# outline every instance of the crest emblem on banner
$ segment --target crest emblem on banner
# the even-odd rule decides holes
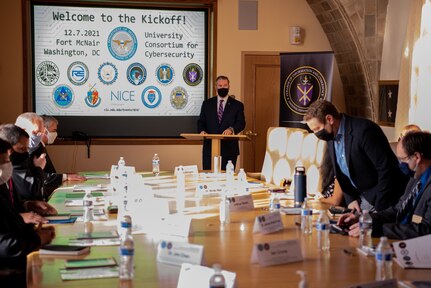
[[[160,91],[157,87],[153,86],[149,86],[143,90],[141,98],[144,105],[145,106],[150,109],[156,108],[161,102],[162,98],[162,95]]]
[[[310,104],[318,99],[325,99],[327,92],[327,83],[321,72],[315,68],[310,66],[301,66],[290,73],[286,79],[283,92],[284,92],[284,99],[289,109],[295,113],[301,115],[305,114]]]
[[[94,86],[90,86],[90,89],[87,91],[87,95],[85,99],[85,103],[88,104],[86,105],[93,108],[99,106],[99,105],[101,102],[101,98],[99,97],[99,93],[96,89],[95,86],[96,84],[92,85]]]

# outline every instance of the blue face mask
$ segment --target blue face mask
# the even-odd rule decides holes
[[[41,135],[36,135],[32,134],[30,137],[29,146],[30,149],[35,148],[40,144],[41,140]]]
[[[408,163],[404,162],[400,162],[399,165],[399,167],[403,174],[404,174],[410,177],[410,178],[414,176],[415,172],[416,171],[411,170],[408,165]]]

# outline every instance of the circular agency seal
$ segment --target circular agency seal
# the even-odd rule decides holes
[[[39,64],[36,70],[36,72],[37,78],[40,83],[45,86],[49,86],[53,85],[58,81],[60,74],[59,68],[58,67],[54,62],[50,61],[44,61]]]
[[[201,82],[203,78],[203,73],[202,69],[198,64],[194,63],[190,63],[184,68],[183,73],[183,78],[186,83],[190,86],[196,86],[201,83]]]
[[[138,85],[142,84],[146,80],[147,74],[146,68],[141,64],[139,63],[133,63],[128,67],[127,72],[127,78],[130,83],[134,85]]]
[[[313,67],[309,66],[301,66],[290,73],[287,78],[284,85],[283,94],[285,102],[291,111],[300,115],[304,115],[311,103],[318,99],[325,99],[327,92],[327,83],[320,71]]]
[[[89,90],[87,92],[87,96],[85,97],[85,101],[86,105],[92,108],[94,108],[100,105],[101,101],[101,98],[99,97],[99,93],[96,89],[95,86],[96,84],[92,85],[94,86],[90,86]]]
[[[106,62],[101,65],[100,66],[98,70],[98,77],[100,81],[104,84],[109,85],[114,83],[117,79],[118,75],[118,71],[115,65],[109,62]]]
[[[89,75],[89,71],[87,66],[82,62],[78,61],[75,62],[73,62],[68,68],[67,72],[68,78],[72,84],[79,86],[85,84],[88,79]]]
[[[74,94],[72,89],[69,86],[65,85],[59,85],[54,88],[53,95],[53,100],[56,105],[61,108],[66,108],[70,106],[73,102],[74,98]]]
[[[157,107],[161,102],[162,96],[160,91],[157,87],[153,86],[148,86],[143,90],[141,98],[144,105],[148,108],[152,109]]]
[[[124,27],[118,27],[112,30],[108,38],[107,45],[110,52],[112,56],[118,60],[122,60],[122,61],[130,59],[135,53],[137,49],[137,39],[133,31],[128,28]]]
[[[188,101],[188,96],[189,98],[187,91],[182,87],[178,86],[173,89],[170,94],[170,102],[173,108],[178,109],[178,110],[183,109],[186,105]]]
[[[174,72],[173,67],[169,64],[166,63],[159,65],[157,69],[156,70],[156,77],[159,83],[164,85],[168,85],[169,84],[173,81],[174,77]]]

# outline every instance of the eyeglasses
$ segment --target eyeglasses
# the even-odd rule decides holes
[[[398,160],[401,162],[409,161],[411,156],[407,156],[403,157],[398,157]]]

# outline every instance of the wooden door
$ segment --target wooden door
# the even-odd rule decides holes
[[[274,54],[267,54],[245,53],[243,56],[244,71],[243,76],[243,89],[246,123],[246,128],[243,132],[251,136],[252,141],[243,141],[241,156],[241,162],[246,172],[257,172],[261,171],[266,147],[266,136],[268,127],[277,126],[279,122],[280,80],[280,57],[278,53]]]

